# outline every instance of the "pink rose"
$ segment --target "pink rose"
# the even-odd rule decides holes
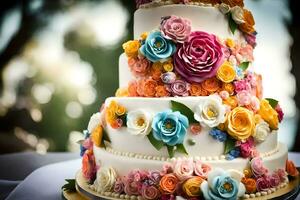
[[[266,177],[261,177],[257,179],[256,182],[257,190],[260,191],[265,191],[269,189],[270,187],[270,182],[268,178]]]
[[[159,190],[154,186],[150,186],[144,185],[141,190],[141,195],[144,199],[149,200],[158,199],[158,198],[160,194]]]
[[[246,106],[250,104],[251,102],[251,95],[248,91],[244,90],[239,92],[238,91],[237,95],[236,95],[239,106]]]
[[[172,164],[168,162],[167,162],[163,164],[163,169],[161,173],[161,176],[165,176],[163,175],[171,173],[173,172],[173,164]]]
[[[200,31],[196,31],[191,33],[187,41],[182,44],[184,45],[178,45],[177,51],[174,55],[174,59],[175,71],[186,80],[189,82],[195,82],[200,83],[203,81],[216,75],[217,70],[219,66],[223,63],[224,59],[223,50],[224,47],[220,44],[215,35]]]
[[[246,107],[249,109],[253,111],[253,112],[257,112],[260,108],[260,103],[259,99],[255,96],[252,96],[251,99],[250,104]]]
[[[211,167],[208,165],[204,163],[203,163],[199,160],[198,160],[194,162],[194,171],[197,176],[199,176],[204,179],[207,179],[208,172],[211,170]]]
[[[274,173],[268,177],[269,181],[271,187],[277,187],[280,183],[280,178],[277,173]]]
[[[238,93],[244,90],[249,91],[251,91],[251,86],[249,82],[247,80],[243,79],[242,80],[236,81],[234,83],[235,88],[235,92]]]
[[[183,80],[175,80],[171,85],[167,87],[167,90],[172,93],[173,96],[189,96],[189,94],[190,84]]]
[[[172,16],[167,16],[169,17],[164,17],[161,23],[161,27],[160,28],[162,32],[162,35],[167,39],[174,41],[174,42],[183,43],[187,40],[191,32],[191,24],[189,20],[181,18],[182,17]]]
[[[279,123],[280,122],[283,120],[284,114],[282,109],[278,103],[275,109],[278,114]]]
[[[134,76],[139,77],[143,77],[147,75],[149,71],[150,67],[150,62],[145,58],[134,58],[130,57],[128,60],[128,64],[131,71]]]
[[[267,174],[268,170],[263,166],[263,162],[261,157],[256,157],[252,159],[250,164],[251,166],[252,172],[255,177],[260,177],[266,174]]]
[[[122,180],[121,179],[117,179],[114,185],[114,192],[120,194],[124,192],[124,184]]]
[[[280,179],[281,182],[284,182],[287,176],[286,171],[283,169],[279,169],[274,172],[275,173],[276,173]]]
[[[192,159],[177,159],[179,160],[175,161],[174,168],[174,172],[178,179],[182,181],[186,180],[187,179],[192,176],[194,171],[194,167]]]
[[[141,188],[142,184],[139,182],[137,182],[131,179],[127,179],[124,184],[125,185],[124,188],[124,192],[129,195],[139,195],[139,188]]]
[[[245,141],[246,142],[241,142],[239,143],[240,149],[240,153],[241,157],[246,158],[252,157],[251,156],[251,154],[253,150],[254,146],[254,140],[251,136],[250,138]]]

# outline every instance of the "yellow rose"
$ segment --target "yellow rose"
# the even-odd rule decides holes
[[[125,114],[126,112],[126,108],[124,106],[118,105],[118,107],[116,111],[116,114],[119,116],[121,116]]]
[[[124,49],[125,53],[128,57],[137,57],[138,53],[138,51],[140,47],[141,46],[139,41],[137,40],[131,40],[127,42],[122,45],[123,49]]]
[[[140,36],[141,40],[146,40],[146,39],[148,36],[148,32],[143,32]]]
[[[234,138],[238,140],[245,140],[251,136],[254,132],[255,124],[254,116],[252,112],[249,110],[245,108],[241,107],[236,107],[228,114],[227,123],[226,121],[227,126],[227,130],[229,134],[230,135]]]
[[[217,72],[217,78],[225,83],[229,83],[233,81],[235,79],[236,73],[234,68],[231,64],[231,63],[227,61],[223,63],[219,68]]]
[[[91,135],[91,138],[93,142],[97,147],[101,147],[102,140],[103,134],[103,129],[101,125],[98,125],[94,130]]]
[[[171,62],[167,62],[163,64],[163,67],[166,72],[169,72],[173,71],[173,64]]]
[[[267,100],[263,99],[260,103],[260,111],[259,109],[258,113],[262,118],[262,119],[268,123],[271,129],[276,130],[278,129],[279,120],[278,118],[278,114],[271,106]]]
[[[193,177],[184,182],[183,187],[182,185],[183,189],[183,190],[188,197],[196,197],[201,195],[200,184],[201,186],[201,184],[204,180],[200,177],[196,176],[198,177]]]
[[[128,97],[129,95],[128,88],[126,87],[124,88],[118,88],[115,95],[117,97]]]

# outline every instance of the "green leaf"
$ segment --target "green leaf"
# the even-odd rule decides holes
[[[278,104],[278,100],[277,100],[270,98],[266,98],[266,99],[272,107],[273,108],[275,109]]]
[[[230,12],[227,14],[229,25],[229,27],[232,33],[234,34],[238,27],[238,26],[234,20],[233,21],[232,14]]]
[[[166,144],[161,141],[156,140],[154,137],[152,132],[150,132],[147,136],[151,144],[158,150],[159,150]]]
[[[244,71],[246,71],[249,66],[250,62],[244,62],[240,64],[239,67],[240,68]]]
[[[197,122],[194,118],[194,114],[192,110],[185,105],[179,102],[178,102],[171,100],[171,105],[172,111],[179,111],[179,112],[187,117],[189,121],[189,123],[197,123]]]
[[[183,144],[179,144],[175,146],[177,147],[176,151],[177,151],[184,154],[188,155],[188,153],[184,145]]]
[[[232,138],[230,137],[229,136],[225,142],[225,148],[224,153],[225,155],[229,153],[231,150],[235,148],[235,142],[237,141]]]
[[[167,148],[170,159],[171,158],[175,157],[174,156],[175,150],[174,151],[174,146],[171,146],[167,145]]]
[[[76,192],[75,181],[75,179],[67,179],[64,181],[68,182],[66,184],[62,186],[62,189],[68,192]]]

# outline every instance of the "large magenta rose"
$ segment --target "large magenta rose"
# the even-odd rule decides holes
[[[175,68],[176,72],[189,82],[195,82],[199,83],[209,78],[213,77],[216,73],[218,68],[223,62],[223,47],[217,40],[215,35],[200,31],[196,31],[191,33],[187,41],[182,44],[184,45],[179,45],[177,51],[174,55],[174,60]]]

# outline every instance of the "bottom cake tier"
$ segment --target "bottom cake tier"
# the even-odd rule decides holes
[[[143,156],[130,153],[125,153],[117,152],[109,148],[100,148],[94,145],[93,150],[89,150],[84,155],[82,162],[82,169],[80,173],[87,184],[89,189],[94,195],[110,197],[118,199],[160,199],[164,200],[169,199],[235,199],[252,198],[269,195],[288,185],[288,174],[294,176],[298,176],[298,172],[294,165],[289,162],[287,156],[288,149],[284,144],[278,143],[277,150],[270,154],[255,157],[251,159],[237,158],[233,160],[228,160],[220,158],[202,157],[184,157],[168,159],[150,156]]]

